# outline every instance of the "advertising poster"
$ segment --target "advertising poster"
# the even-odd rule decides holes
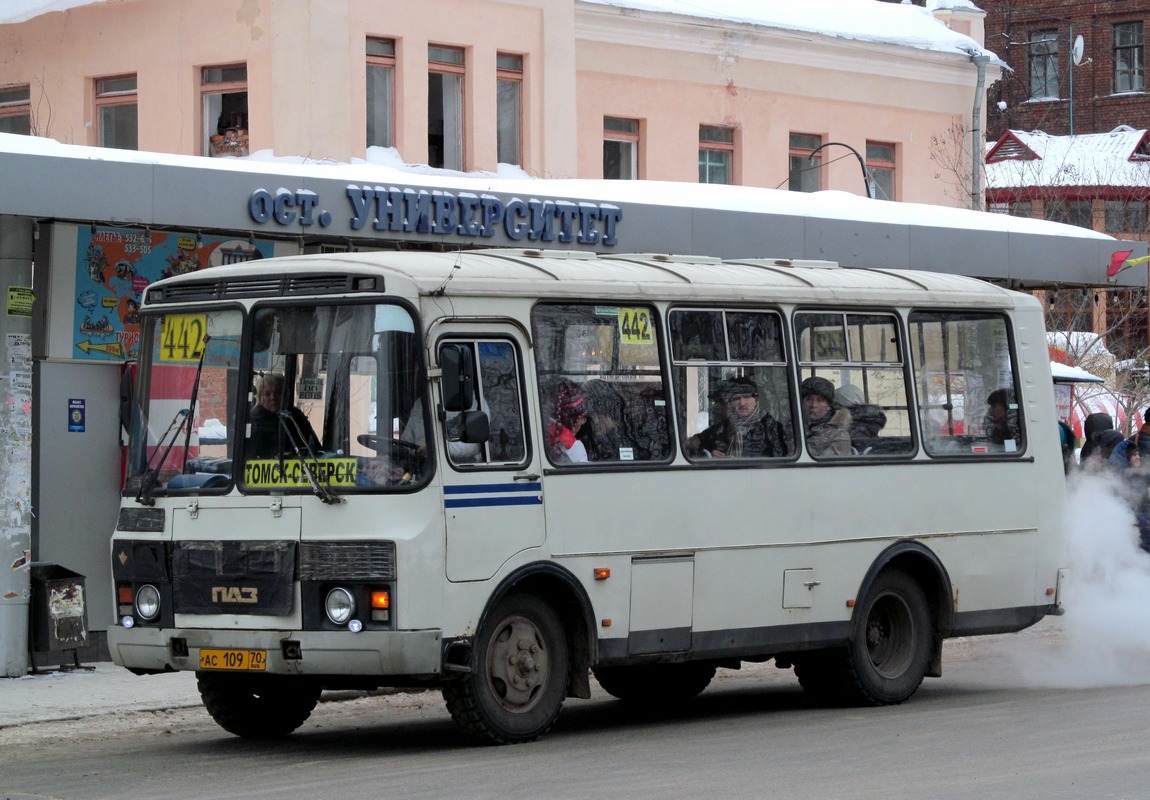
[[[213,266],[238,263],[273,256],[273,243],[191,233],[92,226],[77,229],[77,265],[73,333],[73,357],[77,359],[120,362],[135,358],[139,337],[138,309],[144,290],[157,280]]]

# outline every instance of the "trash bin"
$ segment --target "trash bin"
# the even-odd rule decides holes
[[[30,627],[30,644],[33,652],[74,650],[87,645],[87,634],[85,592],[85,576],[56,564],[44,562],[34,562],[29,565],[31,581]]]

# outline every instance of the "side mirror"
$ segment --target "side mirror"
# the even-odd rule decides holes
[[[460,344],[443,344],[439,352],[439,364],[441,371],[442,404],[445,411],[452,412],[460,412],[470,410],[474,404],[474,387],[476,375],[472,350],[468,346]]]
[[[482,444],[487,442],[490,437],[489,419],[486,412],[479,410],[463,411],[460,417],[460,441],[466,443]]]

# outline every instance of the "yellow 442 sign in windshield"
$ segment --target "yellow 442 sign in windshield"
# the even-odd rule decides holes
[[[204,338],[207,331],[207,316],[202,314],[178,314],[164,317],[159,350],[159,360],[165,362],[199,362],[204,348]]]
[[[246,486],[264,488],[306,488],[311,486],[304,468],[304,461],[297,458],[285,458],[282,462],[278,459],[252,459],[245,463],[244,479]],[[307,460],[306,465],[316,483],[329,487],[351,487],[356,484],[357,462],[355,458],[332,458],[326,459]]]

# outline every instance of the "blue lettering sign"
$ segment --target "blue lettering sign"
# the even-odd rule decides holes
[[[505,202],[494,195],[388,186],[361,186],[349,184],[345,190],[351,213],[346,223],[353,232],[370,227],[375,231],[491,238],[501,231],[511,241],[553,242],[616,246],[618,226],[622,219],[622,209],[611,204],[580,201],[511,198]],[[302,227],[332,225],[332,212],[321,209],[319,196],[311,190],[279,188],[273,193],[263,188],[253,190],[248,199],[248,215],[254,223]]]

